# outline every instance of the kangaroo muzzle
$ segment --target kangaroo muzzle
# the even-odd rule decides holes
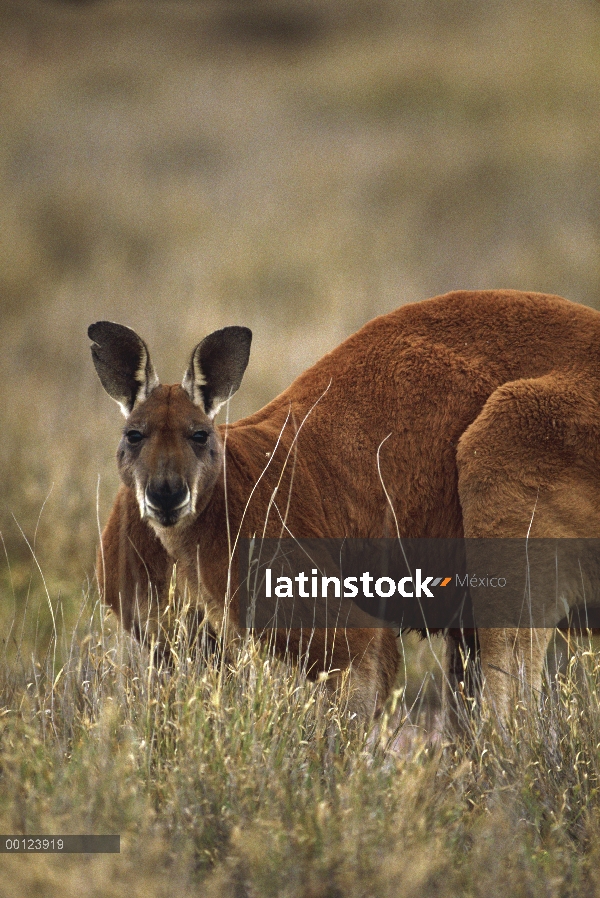
[[[157,482],[151,482],[146,487],[144,495],[144,502],[146,515],[153,518],[163,526],[173,526],[191,510],[191,495],[188,485],[183,480],[175,483],[166,480]]]

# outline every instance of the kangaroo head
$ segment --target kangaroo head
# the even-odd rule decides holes
[[[141,515],[157,529],[192,521],[206,506],[222,467],[223,443],[213,421],[219,409],[238,389],[248,362],[252,335],[249,329],[242,327],[227,327],[210,334],[195,347],[181,384],[167,386],[160,384],[144,341],[132,329],[110,322],[102,321],[91,325],[88,330],[94,364],[104,389],[119,405],[127,420],[117,452],[118,469],[123,482],[135,492]]]

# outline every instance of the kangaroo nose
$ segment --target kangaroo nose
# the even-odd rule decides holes
[[[164,513],[169,513],[177,510],[187,503],[190,495],[188,486],[183,482],[174,485],[166,481],[156,484],[148,485],[146,489],[146,503],[152,509]]]

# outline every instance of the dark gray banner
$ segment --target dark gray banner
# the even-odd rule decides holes
[[[51,853],[120,853],[120,835],[49,835],[0,835],[0,853],[13,853],[28,854]]]
[[[346,540],[242,539],[238,544],[239,580],[239,623],[242,628],[268,629],[275,628],[396,628],[432,629],[487,627],[549,627],[570,625],[586,629],[600,626],[600,539],[404,539]]]

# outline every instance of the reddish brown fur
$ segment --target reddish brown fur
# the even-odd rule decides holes
[[[313,366],[260,412],[220,430],[227,462],[203,500],[203,509],[186,524],[156,532],[142,518],[131,486],[122,486],[103,534],[98,574],[105,600],[130,628],[136,600],[144,611],[149,579],[163,599],[174,558],[178,564],[178,575],[218,628],[227,586],[228,557],[225,494],[231,534],[280,535],[283,518],[294,537],[395,536],[395,527],[377,468],[378,448],[382,475],[402,537],[525,536],[531,523],[531,536],[600,536],[600,407],[600,313],[557,297],[506,291],[452,293],[403,308],[373,320]],[[343,670],[352,664],[363,710],[381,703],[390,690],[399,660],[393,633],[351,630],[327,655],[322,632],[314,637],[310,657],[313,673],[326,666]],[[180,386],[158,387],[130,416],[134,423],[151,415],[176,454],[178,442],[172,423],[180,416],[200,414]],[[501,711],[507,700],[507,682],[493,668],[513,665],[506,645],[526,637],[494,631],[480,635],[483,668],[491,696]],[[543,633],[533,654],[527,630],[530,681],[538,684],[546,637]],[[458,677],[455,634],[450,634],[448,672]],[[234,596],[231,619],[237,619]]]

